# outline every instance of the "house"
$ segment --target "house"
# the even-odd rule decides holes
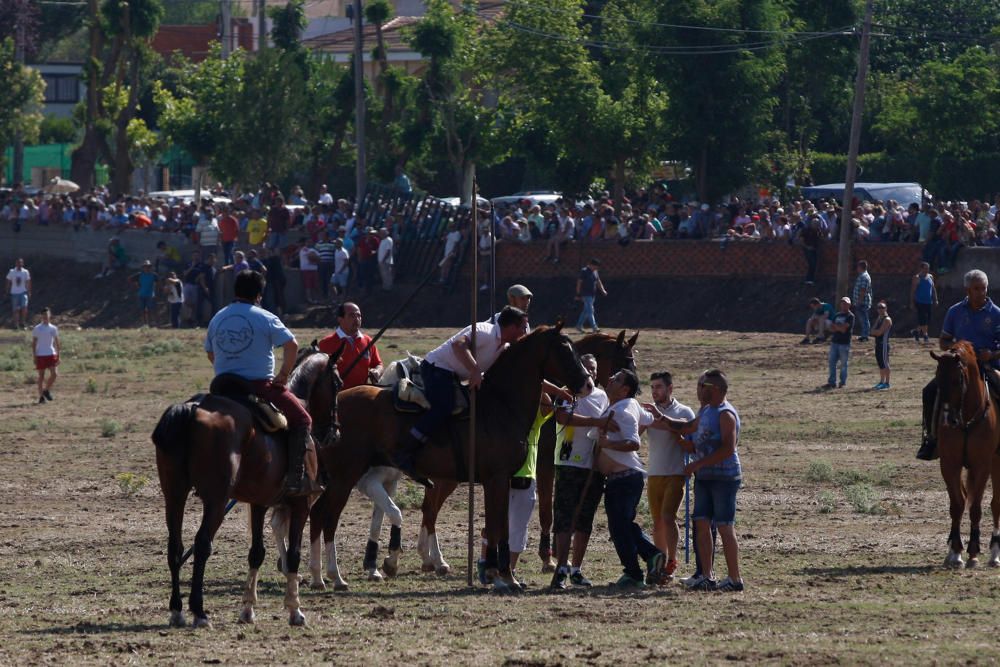
[[[168,59],[178,52],[193,62],[201,62],[209,55],[211,43],[221,40],[220,25],[214,23],[205,25],[160,25],[151,45],[154,51]],[[256,49],[255,28],[250,19],[234,18],[231,25],[232,47],[252,51]]]
[[[83,63],[57,62],[47,62],[28,65],[40,73],[45,83],[44,104],[42,111],[45,116],[52,116],[64,118],[71,117],[76,104],[84,99],[86,93],[85,78],[83,74]]]

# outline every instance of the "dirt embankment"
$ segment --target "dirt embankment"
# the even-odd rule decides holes
[[[799,332],[808,314],[806,304],[813,295],[829,302],[834,299],[834,281],[821,281],[811,287],[798,281],[769,278],[700,278],[640,280],[608,277],[605,283],[610,296],[598,299],[596,306],[598,321],[603,328],[656,328]],[[26,264],[33,277],[32,314],[46,304],[52,308],[56,322],[87,327],[133,327],[140,321],[135,287],[128,285],[126,272],[98,279],[99,266],[45,258],[26,258]],[[407,327],[430,326],[461,327],[469,321],[468,287],[448,288],[428,284],[400,314],[394,325]],[[535,295],[531,313],[533,323],[551,322],[563,315],[571,326],[576,323],[580,305],[573,301],[575,281],[567,277],[528,285]],[[363,309],[367,330],[381,328],[397,312],[416,286],[401,282],[393,292],[374,291],[350,295]],[[889,300],[895,335],[903,335],[915,324],[915,314],[908,306],[909,279],[887,279],[873,275],[873,295]],[[333,327],[337,325],[332,306],[311,306],[284,317],[291,326]],[[481,292],[480,317],[484,319],[492,312],[487,292]],[[11,315],[8,301],[0,311],[0,324],[11,326]],[[954,291],[941,294],[941,303],[950,304],[963,296]],[[495,307],[503,306],[505,285],[498,286]],[[939,308],[931,331],[937,330],[945,309]],[[159,320],[164,325],[167,319],[161,302]]]

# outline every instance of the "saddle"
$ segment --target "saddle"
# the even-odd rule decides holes
[[[379,380],[378,386],[386,388],[392,392],[393,406],[397,412],[405,414],[419,414],[429,409],[430,403],[425,396],[423,381],[420,371],[421,358],[407,352],[406,358],[394,361],[387,366]],[[469,407],[468,387],[455,381],[455,404],[452,412],[453,418],[468,419]]]
[[[256,424],[265,432],[273,434],[287,430],[288,424],[286,416],[272,403],[261,398],[254,393],[251,383],[243,378],[233,374],[221,374],[213,379],[209,389],[210,394],[224,397],[239,403],[248,409],[252,415]]]

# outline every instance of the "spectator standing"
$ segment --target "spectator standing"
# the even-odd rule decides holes
[[[886,301],[880,301],[877,305],[877,318],[871,332],[874,339],[876,361],[880,375],[880,382],[873,387],[876,390],[885,390],[890,388],[890,367],[889,363],[890,339],[890,334],[892,326],[892,320],[888,313]]]
[[[269,238],[268,247],[273,251],[278,251],[278,258],[280,262],[280,251],[284,246],[286,242],[288,233],[291,223],[291,215],[289,210],[285,205],[283,197],[279,195],[274,199],[274,204],[268,211],[267,218]]]
[[[378,237],[373,227],[366,227],[363,234],[358,240],[356,254],[358,261],[359,277],[357,285],[359,289],[370,289],[374,282],[377,269]]]
[[[911,306],[915,308],[917,315],[917,328],[910,332],[918,343],[922,335],[924,343],[929,343],[929,325],[933,308],[938,302],[938,298],[934,278],[930,271],[930,266],[928,262],[921,262],[919,272],[912,278],[910,300]]]
[[[328,191],[327,185],[324,184],[320,186],[318,199],[318,203],[323,206],[332,206],[334,202],[332,196]]]
[[[268,223],[264,216],[260,208],[254,208],[251,212],[247,225],[248,241],[249,245],[255,248],[262,247],[267,238],[268,228]]]
[[[318,269],[319,255],[315,249],[309,245],[308,239],[300,238],[301,246],[299,252],[299,266],[304,296],[308,304],[313,304],[317,303],[318,280]]]
[[[836,374],[838,363],[840,364],[840,388],[844,387],[847,381],[852,331],[854,324],[854,315],[851,311],[851,299],[845,296],[841,298],[838,304],[838,311],[834,316],[830,326],[832,333],[831,344],[828,357],[829,375],[825,389],[832,389],[836,387]]]
[[[800,342],[800,344],[818,343],[824,342],[829,338],[828,330],[830,322],[834,314],[834,310],[831,304],[823,302],[817,297],[813,297],[808,304],[811,314],[807,321],[805,331],[805,336]]]
[[[157,284],[159,279],[153,268],[151,260],[145,260],[139,273],[133,274],[128,281],[138,287],[138,297],[142,320],[142,326],[147,327],[151,326],[151,314],[155,308],[155,297]]]
[[[37,385],[39,395],[38,404],[53,400],[51,389],[58,375],[57,367],[59,363],[59,357],[61,346],[57,327],[50,322],[51,313],[49,308],[44,308],[41,312],[41,322],[32,329],[32,350],[36,369],[38,374]],[[45,378],[46,370],[48,370],[48,378],[46,382]]]
[[[444,239],[445,243],[444,254],[443,258],[439,264],[441,271],[439,282],[441,284],[445,284],[454,261],[457,254],[459,242],[461,241],[462,235],[453,222],[448,224],[448,230]]]
[[[319,341],[318,348],[328,354],[333,354],[340,350],[342,344],[346,342],[337,363],[338,371],[343,375],[353,363],[351,373],[341,376],[345,389],[377,382],[381,376],[383,367],[377,346],[368,347],[372,340],[370,336],[361,331],[362,313],[356,303],[346,302],[337,307],[336,313],[338,325],[336,330]],[[361,360],[355,363],[360,356]]]
[[[337,245],[330,239],[328,230],[323,229],[319,235],[319,239],[314,247],[319,257],[318,268],[318,278],[324,302],[329,299],[330,283],[335,269]]]
[[[215,217],[214,212],[210,206],[205,206],[200,216],[196,229],[202,254],[206,258],[217,251],[220,237],[220,228],[218,222]]]
[[[575,300],[582,302],[582,310],[575,328],[582,334],[585,326],[588,322],[595,333],[600,331],[596,319],[594,307],[594,302],[597,294],[607,297],[607,292],[603,285],[598,272],[600,261],[596,258],[591,258],[586,266],[581,269],[577,282]]]
[[[208,254],[201,268],[198,280],[199,289],[198,293],[197,312],[197,319],[200,326],[207,326],[207,322],[202,319],[205,303],[207,302],[210,308],[209,319],[214,316],[217,310],[215,283],[216,276],[218,271],[216,267],[217,255],[213,252]]]
[[[382,284],[382,289],[386,291],[391,291],[393,286],[394,254],[394,242],[387,229],[383,227],[378,232],[379,242],[378,240],[377,256],[378,268]]]
[[[170,271],[165,280],[163,289],[168,306],[170,321],[172,328],[176,329],[180,327],[180,317],[181,311],[184,301],[184,295],[183,284],[177,277],[176,272]]]
[[[200,303],[199,294],[199,281],[202,268],[201,254],[199,250],[194,250],[192,254],[191,260],[189,264],[182,275],[183,293],[182,298],[182,302],[187,304],[188,310],[188,320],[192,326],[196,325],[199,319],[198,304]]]
[[[8,271],[6,278],[6,291],[11,300],[13,329],[27,329],[28,323],[28,306],[32,286],[30,273],[24,266],[24,258],[18,258],[15,262],[15,266]]]
[[[350,273],[350,256],[342,240],[338,238],[334,240],[333,244],[335,248],[334,259],[334,270],[330,280],[334,291],[334,295],[339,296],[345,294],[347,289]]]
[[[159,241],[156,246],[157,250],[157,254],[154,266],[154,271],[158,273],[170,271],[174,272],[183,270],[183,264],[181,258],[180,252],[176,247],[169,245],[164,241]]]
[[[223,216],[218,220],[219,233],[219,237],[222,244],[223,254],[223,264],[229,265],[234,263],[234,251],[239,233],[239,222],[235,216],[230,206],[225,206]]]
[[[264,248],[262,252],[262,261],[264,265],[266,276],[266,282],[262,302],[262,306],[267,310],[280,316],[284,312],[285,306],[285,294],[286,278],[279,251]]]
[[[857,316],[860,323],[861,330],[858,342],[868,342],[871,325],[869,316],[872,304],[872,282],[868,270],[868,264],[866,260],[860,260],[857,264],[858,275],[854,283],[852,299]]]
[[[807,271],[804,284],[811,285],[815,284],[815,280],[822,237],[819,218],[816,216],[810,219],[808,223],[799,235],[799,239],[803,249],[807,265]]]
[[[647,494],[653,526],[653,540],[657,548],[668,556],[664,570],[655,576],[653,583],[664,583],[671,578],[677,567],[677,549],[679,538],[677,523],[677,513],[684,494],[684,459],[685,453],[675,433],[664,429],[648,429],[647,436],[649,449]],[[673,387],[671,372],[662,371],[651,374],[650,387],[655,409],[661,414],[674,420],[689,421],[695,418],[695,412],[672,396]]]

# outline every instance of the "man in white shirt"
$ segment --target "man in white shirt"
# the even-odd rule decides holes
[[[378,230],[379,240],[377,255],[378,266],[382,284],[382,289],[388,291],[392,289],[393,285],[393,264],[394,266],[393,251],[394,241],[384,226]]]
[[[38,403],[44,403],[53,400],[51,389],[58,375],[57,370],[61,346],[57,327],[51,324],[49,307],[41,311],[41,323],[35,326],[32,332],[32,348],[35,365],[38,375],[37,384],[39,396]],[[45,380],[46,368],[49,372],[47,382]]]
[[[334,255],[334,272],[330,279],[331,284],[334,290],[334,294],[338,296],[344,294],[347,288],[350,271],[350,257],[348,251],[344,248],[343,239],[337,238],[333,243],[336,248]]]
[[[29,271],[24,268],[24,262],[23,258],[17,258],[14,268],[10,269],[6,277],[6,292],[10,296],[12,305],[12,316],[14,329],[27,328],[28,321],[27,312],[31,289],[31,279]]]
[[[669,430],[656,428],[648,430],[647,435],[649,448],[647,493],[653,525],[653,540],[659,550],[667,554],[667,562],[656,583],[664,584],[671,578],[677,567],[676,555],[679,536],[676,518],[678,509],[683,498],[685,482],[684,469],[684,452],[675,433]],[[673,386],[671,372],[663,371],[651,374],[650,387],[656,410],[662,415],[676,420],[687,421],[694,419],[695,414],[692,409],[676,400],[672,395]]]
[[[426,355],[421,364],[421,373],[424,383],[424,393],[431,407],[420,417],[403,442],[399,444],[394,456],[395,466],[419,483],[430,486],[430,482],[416,474],[415,465],[419,451],[451,416],[454,405],[455,380],[467,381],[470,391],[478,389],[486,372],[505,348],[525,335],[528,317],[523,311],[507,306],[501,313],[496,324],[485,322],[476,324],[476,344],[473,356],[471,333],[471,327],[466,327]]]
[[[320,194],[318,198],[318,203],[321,205],[333,205],[333,197],[329,194],[326,184],[320,186]]]
[[[567,589],[567,580],[575,586],[590,587],[592,583],[582,574],[581,567],[592,530],[594,516],[604,490],[604,477],[593,468],[593,453],[595,441],[590,437],[590,429],[605,425],[608,421],[604,416],[609,405],[607,394],[596,384],[597,362],[593,354],[585,354],[580,357],[581,363],[591,376],[593,387],[589,394],[579,399],[575,406],[562,404],[556,408],[555,419],[564,429],[561,434],[563,441],[557,453],[555,487],[553,503],[553,526],[557,567],[549,588],[555,590]],[[569,565],[569,557],[571,538],[573,558],[571,569]],[[618,429],[614,422],[606,424],[610,430]]]

